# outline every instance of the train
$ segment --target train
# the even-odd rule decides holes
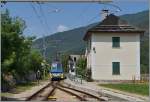
[[[59,61],[54,61],[53,63],[52,61],[51,67],[49,72],[50,78],[50,80],[54,81],[57,80],[61,80],[65,79],[65,77],[62,65]]]

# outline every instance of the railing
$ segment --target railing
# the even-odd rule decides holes
[[[140,80],[143,82],[149,82],[149,74],[141,74]]]
[[[150,79],[149,74],[141,74],[139,79],[141,80],[136,80],[135,76],[132,77],[133,84],[134,83],[142,83],[149,82],[149,77]]]
[[[74,81],[74,82],[82,84],[83,82],[83,77],[80,75],[76,75],[68,74],[68,78],[72,81]]]

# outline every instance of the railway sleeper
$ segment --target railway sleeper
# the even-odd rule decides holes
[[[82,97],[79,95],[72,92],[68,90],[57,86],[57,88],[70,94],[74,96],[75,96],[82,101],[88,101],[83,97]]]
[[[69,87],[59,84],[58,83],[59,86],[65,88],[79,92],[90,96],[99,100],[100,101],[106,101],[107,99],[102,97],[96,96],[90,93],[80,90]]]

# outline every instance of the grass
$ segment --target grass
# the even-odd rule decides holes
[[[140,83],[138,84],[136,83],[137,84],[133,83],[129,84],[125,83],[120,83],[122,84],[99,84],[99,86],[101,86],[109,88],[116,89],[122,91],[133,93],[141,95],[148,96],[149,94],[149,84],[147,83]]]
[[[37,82],[30,82],[32,83],[28,83],[20,84],[16,85],[15,90],[16,93],[22,92],[28,90],[32,88],[32,87],[37,85]]]
[[[7,92],[1,92],[1,97],[6,97],[13,96],[13,94],[17,94],[21,92],[23,92],[32,88],[32,87],[37,85],[37,82],[29,82],[31,83],[18,84],[11,90]]]
[[[17,93],[22,92],[28,90],[37,85],[38,85],[37,81],[33,82],[32,82],[21,84],[16,85],[15,92]],[[46,77],[45,75],[45,79],[41,80],[38,81],[41,83],[44,81],[48,80],[49,78],[48,74]]]
[[[13,96],[13,94],[11,93],[5,92],[1,92],[1,97]]]

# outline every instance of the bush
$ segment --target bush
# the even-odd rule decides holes
[[[86,67],[87,63],[86,58],[79,58],[77,62],[76,74],[79,75],[83,76],[81,77],[85,79],[86,77]]]
[[[93,81],[91,77],[92,74],[91,69],[87,69],[86,72],[86,80],[89,82]]]

